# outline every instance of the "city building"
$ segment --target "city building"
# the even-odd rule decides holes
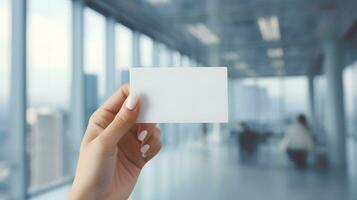
[[[30,188],[41,188],[47,185],[50,185],[57,181],[62,179],[64,175],[64,157],[63,130],[64,128],[63,117],[61,113],[50,109],[43,108],[41,109],[32,109],[28,111],[29,118],[30,134],[29,152],[30,154]]]

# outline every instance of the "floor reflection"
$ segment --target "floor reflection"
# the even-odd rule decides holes
[[[246,162],[240,161],[238,150],[234,142],[211,142],[204,144],[199,142],[187,144],[183,146],[164,148],[160,155],[143,170],[141,178],[135,191],[131,198],[132,200],[141,199],[150,200],[171,199],[173,200],[178,199],[247,199],[290,199],[294,200],[303,199],[307,200],[324,199],[330,200],[341,199],[356,199],[356,192],[351,189],[356,188],[357,184],[355,174],[345,175],[347,174],[335,171],[317,171],[313,169],[309,169],[302,171],[297,170],[288,163],[284,155],[273,145],[267,145],[260,147],[257,157]]]
[[[230,200],[237,199],[292,200],[314,200],[318,199],[331,200],[351,200],[357,198],[357,177],[355,172],[346,174],[335,171],[317,171],[313,169],[309,169],[302,171],[297,170],[288,163],[284,155],[278,150],[274,144],[268,144],[261,146],[256,157],[248,161],[241,162],[235,141],[228,138],[224,141],[218,141],[212,137],[206,142],[194,142],[173,146],[164,147],[158,156],[145,167],[141,175],[137,186],[130,200],[194,200],[199,199],[212,200],[221,199]],[[66,186],[50,193],[31,199],[36,200],[48,200],[65,199],[70,186]],[[356,152],[356,141],[349,141],[349,152]],[[350,162],[351,166],[356,166],[355,162]]]

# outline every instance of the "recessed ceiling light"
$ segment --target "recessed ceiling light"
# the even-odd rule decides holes
[[[161,5],[166,4],[170,2],[170,0],[146,0],[147,2],[153,5]]]
[[[271,48],[267,50],[267,54],[269,58],[278,58],[282,57],[284,53],[282,48]]]
[[[238,69],[243,70],[245,70],[249,68],[248,64],[244,62],[239,62],[241,63],[236,63],[235,67]]]
[[[258,24],[262,37],[265,41],[276,41],[280,40],[280,34],[279,21],[277,17],[276,16],[273,16],[269,17],[259,17],[258,20]]]
[[[239,55],[235,52],[226,52],[224,55],[224,59],[226,60],[233,61],[239,59]]]
[[[199,24],[192,24],[187,26],[187,30],[194,36],[203,43],[207,45],[218,44],[220,41],[217,35],[210,30],[206,25],[202,23],[197,23]]]

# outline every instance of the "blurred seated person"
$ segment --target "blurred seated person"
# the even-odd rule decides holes
[[[289,127],[288,128],[281,145],[286,152],[291,161],[293,161],[296,167],[301,168],[305,168],[306,166],[308,154],[313,148],[313,142],[310,130],[307,123],[306,117],[303,115],[299,115],[294,123]]]
[[[259,143],[259,137],[257,133],[250,129],[249,128],[246,123],[241,123],[240,126],[240,131],[238,139],[240,151],[241,154],[244,155],[251,156],[256,152],[258,143]]]

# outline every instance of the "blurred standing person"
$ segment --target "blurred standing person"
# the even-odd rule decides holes
[[[208,139],[207,140],[208,135],[207,137],[208,133],[208,124],[206,123],[202,123],[202,138],[203,144],[206,144]]]
[[[247,158],[251,157],[256,153],[259,142],[259,135],[254,131],[250,129],[246,123],[242,122],[240,125],[241,131],[238,135],[238,141],[240,152],[240,158],[244,160]]]
[[[305,168],[307,163],[308,153],[312,151],[313,147],[313,141],[306,117],[303,115],[299,115],[296,120],[296,122],[291,125],[287,130],[282,142],[282,146],[283,148],[286,152],[291,161],[293,161],[296,167],[301,168]]]

